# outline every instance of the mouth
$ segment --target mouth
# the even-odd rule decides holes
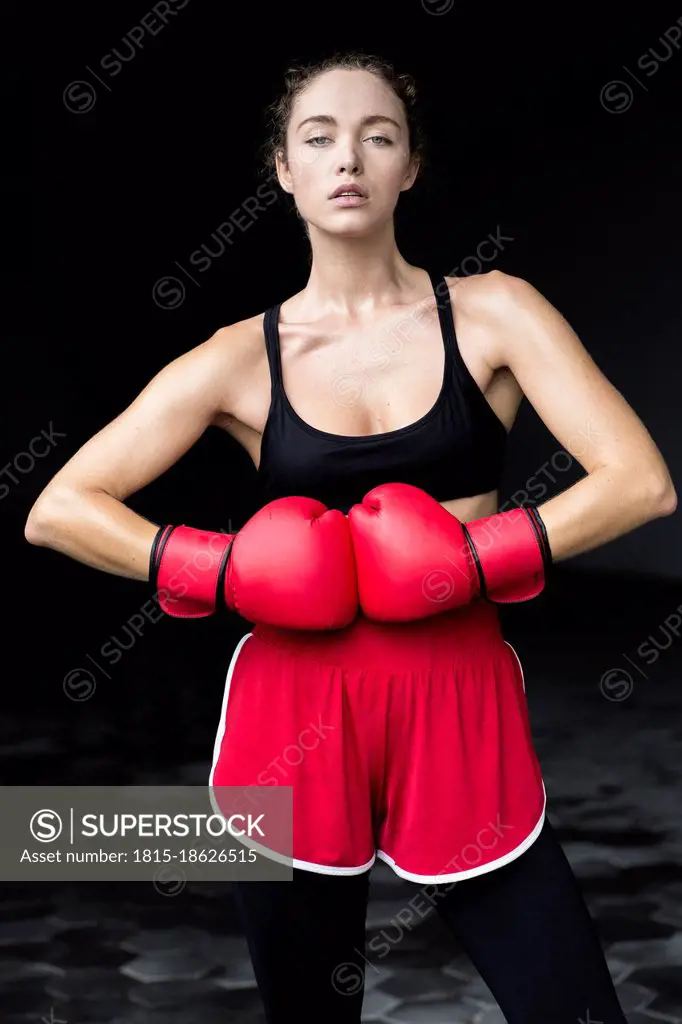
[[[335,199],[343,197],[351,198],[350,197],[366,199],[367,197],[367,190],[361,186],[356,184],[348,184],[339,186],[331,195],[329,199]]]

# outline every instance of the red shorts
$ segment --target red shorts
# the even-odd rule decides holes
[[[213,786],[292,786],[293,802],[293,867],[328,874],[354,874],[367,871],[379,856],[402,877],[419,882],[446,882],[469,878],[501,866],[523,853],[539,834],[544,820],[545,791],[530,732],[522,668],[515,652],[502,638],[496,607],[479,600],[463,609],[410,624],[384,625],[360,618],[344,631],[319,633],[297,632],[257,626],[239,642],[229,668],[210,781]]]

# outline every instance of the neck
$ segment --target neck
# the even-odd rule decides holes
[[[312,260],[309,278],[303,294],[304,303],[328,314],[342,316],[346,319],[362,319],[380,308],[398,301],[406,286],[414,280],[415,269],[403,259],[396,245],[392,223],[388,222],[385,229],[367,238],[354,238],[334,236],[318,231],[311,225],[310,233]]]

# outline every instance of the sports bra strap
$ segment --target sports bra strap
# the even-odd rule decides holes
[[[283,387],[278,325],[281,303],[269,308],[264,315],[264,331],[267,355],[270,369],[272,388],[281,391]]]

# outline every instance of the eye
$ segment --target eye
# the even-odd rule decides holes
[[[370,141],[375,142],[384,143],[388,145],[392,145],[393,144],[392,140],[387,137],[375,135],[375,136],[370,137]]]
[[[317,142],[323,141],[328,141],[328,137],[322,136],[316,136],[310,138],[306,140],[306,145],[313,145]],[[318,148],[320,147],[315,147]]]

